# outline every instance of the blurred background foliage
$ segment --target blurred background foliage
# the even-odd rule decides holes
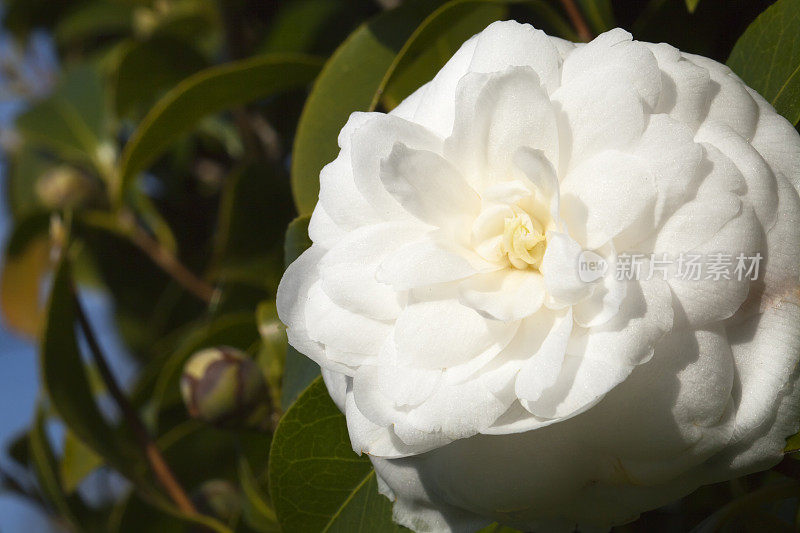
[[[8,444],[0,475],[4,489],[36,503],[58,529],[96,531],[393,531],[389,502],[379,495],[369,462],[352,452],[343,419],[326,395],[315,365],[290,348],[274,308],[275,291],[284,267],[308,247],[307,224],[317,196],[319,169],[337,155],[336,135],[352,110],[390,110],[437,71],[465,39],[495,20],[514,18],[573,41],[621,25],[642,40],[663,42],[725,62],[743,31],[750,27],[731,57],[731,66],[796,124],[800,48],[774,31],[775,24],[798,28],[798,1],[780,0],[771,15],[753,22],[772,2],[749,0],[118,0],[3,0],[0,57],[0,101],[14,118],[0,123],[5,205],[12,223],[3,254],[0,300],[4,324],[39,347],[40,399],[29,428]],[[618,531],[796,531],[798,468],[790,457],[776,470],[704,489],[669,507],[649,513]],[[115,333],[122,339],[120,353],[105,353],[83,301],[95,292],[111,300]],[[770,94],[764,68],[774,70],[790,92]],[[113,369],[120,358],[132,361],[133,372],[123,382]],[[589,27],[576,27],[568,7],[577,7]],[[786,60],[766,67],[763,58],[777,50]],[[102,491],[87,486],[100,475]]]

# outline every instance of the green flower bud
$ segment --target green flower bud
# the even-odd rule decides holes
[[[268,396],[263,375],[257,365],[244,352],[228,347],[217,347],[202,350],[194,354],[186,363],[180,383],[181,391],[185,404],[191,416],[213,424],[246,417],[258,404],[267,400]]]
[[[204,482],[192,495],[192,502],[200,513],[216,518],[226,523],[232,522],[241,512],[241,497],[239,492],[233,484],[225,480],[216,479]]]

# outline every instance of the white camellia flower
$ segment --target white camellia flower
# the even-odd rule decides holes
[[[724,65],[665,45],[637,42],[624,30],[611,30],[587,44],[572,44],[516,22],[497,22],[466,42],[437,75],[390,113],[354,113],[339,135],[340,155],[322,170],[320,198],[308,227],[313,246],[288,268],[278,292],[278,308],[293,346],[320,364],[332,398],[345,414],[354,450],[372,458],[383,493],[393,499],[395,520],[417,531],[470,531],[494,521],[537,532],[607,528],[689,493],[697,487],[769,467],[779,461],[786,437],[798,429],[800,324],[797,290],[800,265],[800,135]],[[700,257],[700,276],[685,275],[692,260]]]

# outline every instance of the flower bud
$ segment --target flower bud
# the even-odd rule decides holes
[[[192,502],[200,513],[219,519],[228,524],[237,517],[241,510],[241,497],[239,492],[235,486],[227,480],[215,479],[204,482],[192,495]]]
[[[212,423],[219,423],[249,414],[257,404],[266,398],[266,385],[260,369],[246,354],[233,348],[223,346],[201,350],[193,355],[185,365],[180,385],[184,402],[191,416]]]
[[[44,206],[51,209],[57,209],[77,207],[89,203],[97,191],[95,186],[90,179],[79,171],[67,166],[59,166],[43,174],[36,182],[35,189],[37,196]]]

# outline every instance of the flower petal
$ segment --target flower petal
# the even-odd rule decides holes
[[[455,168],[440,156],[432,152],[421,150],[414,150],[401,143],[397,143],[387,158],[381,163],[380,178],[387,191],[410,213],[424,222],[442,228],[462,228],[469,225],[464,218],[474,218],[480,208],[480,197],[466,182]]]
[[[395,325],[395,336],[400,362],[424,368],[445,368],[464,363],[486,351],[499,352],[510,339],[516,329],[516,323],[507,324],[499,321],[484,318],[472,309],[461,304],[455,300],[440,300],[410,304],[399,316]]]
[[[536,312],[541,306],[545,297],[545,288],[543,276],[538,272],[531,270],[503,269],[499,271],[483,274],[474,275],[460,283],[459,288],[460,299],[461,303],[489,317],[503,321],[519,320]]]

